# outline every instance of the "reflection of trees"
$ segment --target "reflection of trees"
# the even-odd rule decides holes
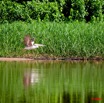
[[[63,95],[62,100],[63,98],[63,103],[70,103],[70,97],[69,93],[65,93],[64,91]]]
[[[0,103],[17,103],[18,100],[18,103],[104,103],[103,96],[104,98],[104,77],[103,79],[104,72],[104,68],[103,70],[104,64],[95,64],[95,62],[93,66],[93,62],[89,64],[89,63],[80,64],[78,63],[73,63],[69,65],[69,62],[66,63],[66,62],[58,64],[53,64],[55,63],[49,64],[50,63],[38,64],[34,63],[34,66],[31,67],[31,65],[27,63],[26,63],[19,65],[15,64],[15,62],[11,63],[10,61],[8,65],[5,62],[4,64],[0,63],[0,99],[1,97]],[[93,98],[102,98],[102,100],[97,100]],[[24,89],[24,85],[26,87],[30,87],[28,89]],[[39,68],[38,70],[36,69],[27,69],[30,68],[34,68]],[[39,85],[37,85],[35,84],[39,83]],[[44,76],[44,78],[40,78]],[[24,84],[23,86],[22,84],[23,82]],[[35,86],[31,86],[31,85],[35,85]]]
[[[95,92],[88,92],[90,93],[86,93],[85,98],[85,103],[93,103],[97,102],[102,101],[101,95],[99,95]],[[103,96],[102,95],[102,97],[103,97]]]
[[[81,103],[81,98],[79,94],[77,93],[73,93],[71,94],[67,92],[64,92],[62,98],[62,103]]]
[[[62,98],[62,103],[84,103],[82,102],[87,103],[98,103],[100,101],[102,103],[103,99],[100,97],[104,97],[100,95],[99,95],[95,92],[87,92],[84,94],[80,93],[82,94],[76,93],[78,92],[74,93],[76,92],[73,93],[63,92],[63,94],[61,98]],[[60,102],[59,101],[59,103],[60,103]]]

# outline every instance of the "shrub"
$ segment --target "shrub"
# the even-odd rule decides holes
[[[103,1],[101,0],[85,0],[86,16],[85,17],[87,21],[94,20],[94,18],[99,20],[103,19],[103,8],[102,10],[103,5]]]
[[[29,16],[27,12],[25,10],[24,6],[19,4],[18,3],[9,1],[5,2],[2,1],[0,4],[0,9],[1,7],[0,11],[1,19],[0,21],[3,22],[6,20],[11,22],[12,21],[19,20],[23,20],[23,21],[27,20]]]
[[[6,20],[11,22],[12,21],[20,20],[25,21],[30,19],[41,20],[51,20],[51,21],[55,20],[59,20],[61,17],[61,13],[59,11],[57,2],[47,2],[49,3],[43,2],[39,2],[39,3],[34,1],[32,2],[27,2],[27,3],[23,5],[24,4],[15,3],[17,2],[5,1],[6,2],[2,1],[0,4],[1,11],[0,9],[1,20],[0,21],[3,22]]]
[[[0,17],[1,15],[0,22],[10,21],[9,22],[18,20],[27,21],[32,19],[39,20],[51,21],[70,20],[80,20],[78,21],[86,20],[87,22],[92,20],[93,21],[97,20],[98,21],[102,21],[104,17],[104,1],[100,0],[43,0],[23,0],[19,3],[16,3],[20,1],[21,0],[4,0],[0,1]]]
[[[29,14],[32,19],[35,19],[40,20],[38,19],[43,20],[49,20],[53,21],[54,20],[59,20],[57,19],[61,18],[61,13],[59,11],[57,2],[47,2],[49,3],[45,2],[36,2],[32,1],[34,2],[28,2],[26,5],[27,10],[29,10],[30,14]]]

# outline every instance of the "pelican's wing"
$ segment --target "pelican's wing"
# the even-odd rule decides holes
[[[25,49],[29,50],[39,48],[41,46],[46,46],[42,44],[34,44],[33,46],[25,47]]]
[[[31,37],[28,35],[27,34],[24,38],[24,42],[25,46],[26,46],[29,47],[27,46],[32,46],[31,41]]]
[[[30,50],[35,49],[40,47],[38,46],[32,45],[34,46],[25,47],[24,49]]]
[[[42,44],[35,44],[35,46],[39,46],[37,47],[42,46],[46,46]]]

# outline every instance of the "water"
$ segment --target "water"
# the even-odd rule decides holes
[[[31,62],[0,62],[0,103],[104,103],[104,63],[102,62],[74,62],[62,61],[64,62],[58,61],[54,61],[45,62],[40,61],[36,62],[37,61],[33,61]]]

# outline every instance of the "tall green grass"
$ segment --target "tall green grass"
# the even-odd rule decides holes
[[[54,22],[40,22],[32,21],[31,23],[21,22],[16,22],[9,24],[10,23],[1,24],[0,27],[0,56],[13,57],[36,57],[41,55],[46,56],[65,57],[92,57],[97,56],[104,57],[104,31],[103,26],[104,28],[104,22],[89,23],[79,22],[66,22],[68,23],[62,22],[58,22],[60,23]],[[47,46],[43,47],[42,47],[38,49],[27,51],[29,50],[24,50],[23,40],[25,35],[27,35],[28,34],[32,35],[31,36],[36,38],[36,43],[41,43]]]

